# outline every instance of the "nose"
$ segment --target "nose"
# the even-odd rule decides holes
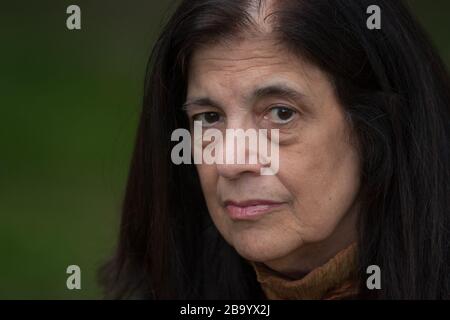
[[[249,138],[247,139],[245,135],[239,135],[236,130],[241,130],[241,133],[246,130],[242,129],[236,129],[228,128],[225,135],[223,143],[223,161],[216,164],[218,175],[230,180],[237,179],[245,174],[256,175],[260,175],[263,165],[260,161],[258,146],[258,138],[255,139]],[[254,130],[257,138],[258,136],[256,129],[253,128],[247,129],[248,130]]]
[[[234,180],[240,177],[245,174],[256,175],[260,175],[260,171],[262,166],[258,164],[229,164],[226,163],[222,164],[217,164],[217,169],[218,175],[230,180]]]

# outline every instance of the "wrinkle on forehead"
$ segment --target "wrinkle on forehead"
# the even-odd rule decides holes
[[[251,37],[237,37],[226,42],[218,43],[208,46],[203,46],[195,51],[193,57],[201,57],[201,62],[221,63],[221,67],[227,66],[228,61],[230,66],[235,66],[236,62],[257,64],[276,63],[285,62],[281,55],[286,56],[285,55],[289,54],[285,47],[272,35],[264,34],[259,34]]]
[[[263,39],[257,38],[249,39],[242,41],[225,45],[218,45],[207,48],[203,48],[195,52],[191,62],[191,68],[206,74],[213,72],[232,73],[248,71],[252,69],[258,69],[260,73],[277,66],[278,72],[291,70],[296,64],[295,57],[291,57],[289,52],[285,49],[277,46],[277,43],[266,37]]]

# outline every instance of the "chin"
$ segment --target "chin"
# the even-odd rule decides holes
[[[301,244],[295,239],[287,240],[286,238],[282,239],[269,233],[253,232],[246,230],[233,235],[231,244],[242,258],[257,262],[262,262],[274,260],[284,257],[301,246]]]

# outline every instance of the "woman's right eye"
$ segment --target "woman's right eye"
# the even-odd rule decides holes
[[[218,122],[221,121],[221,115],[217,112],[203,112],[205,113],[200,113],[193,116],[192,119],[194,121],[201,121],[203,127],[210,127],[214,125]]]

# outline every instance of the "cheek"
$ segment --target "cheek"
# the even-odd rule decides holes
[[[218,177],[216,167],[213,165],[208,165],[203,164],[199,165],[196,165],[196,167],[200,181],[204,196],[206,201],[209,202],[216,198],[216,194],[217,182]]]
[[[218,193],[218,178],[219,176],[215,165],[210,165],[202,164],[196,166],[200,181],[202,190],[205,200],[208,211],[211,218],[213,222],[216,227],[227,241],[231,244],[231,238],[230,234],[232,229],[230,223],[226,218],[222,207],[219,202]]]
[[[280,149],[280,163],[279,178],[285,186],[294,196],[293,210],[306,241],[319,241],[328,237],[334,230],[352,206],[359,188],[359,162],[357,153],[353,147],[346,143],[344,139],[337,139],[338,135],[324,135],[319,139],[315,139],[292,146],[286,147],[285,150]]]
[[[201,164],[203,165],[196,165],[196,166],[200,181],[202,190],[209,213],[211,217],[217,226],[223,224],[218,221],[224,219],[223,215],[221,211],[222,208],[219,201],[217,189],[218,185],[218,175],[217,170],[215,165]]]

